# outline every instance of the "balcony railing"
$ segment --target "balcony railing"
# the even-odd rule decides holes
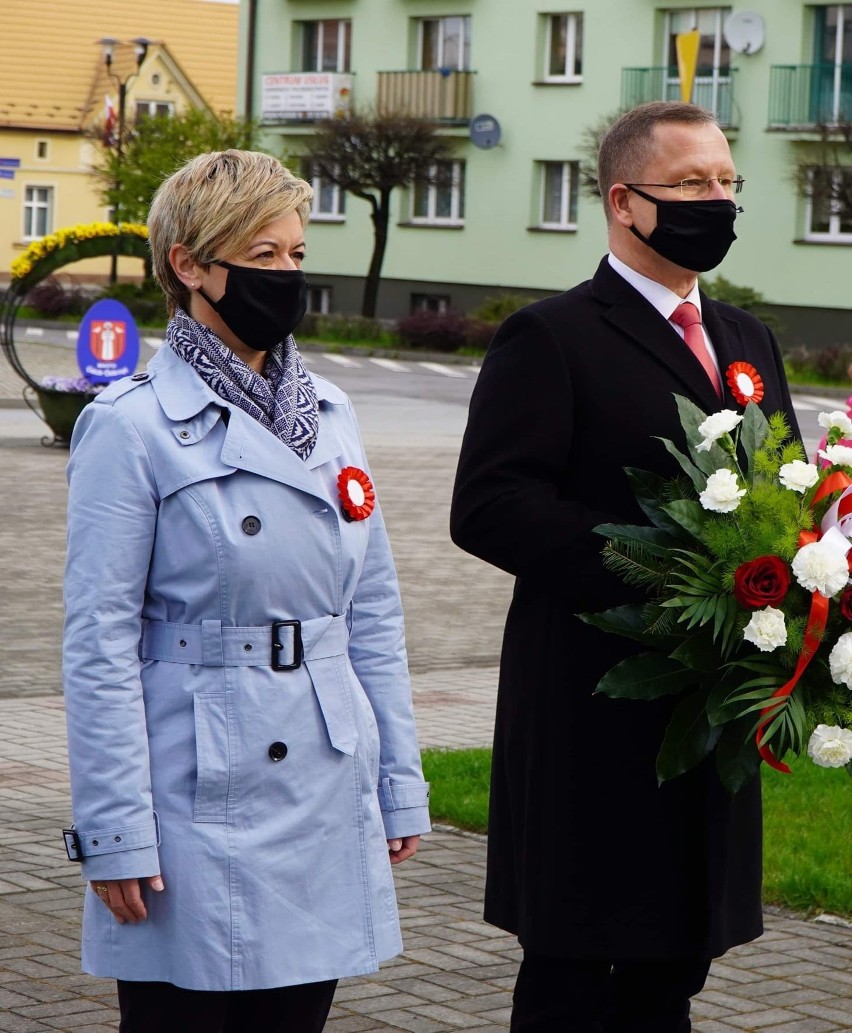
[[[624,109],[651,101],[680,99],[680,81],[676,68],[664,67],[622,68],[621,104]],[[712,111],[723,127],[735,127],[733,95],[733,76],[735,68],[701,70],[696,74],[691,101]]]
[[[451,124],[466,124],[472,118],[473,104],[473,71],[440,71],[423,71],[378,72],[377,107],[380,113],[391,113],[409,115]]]
[[[771,66],[770,74],[769,127],[792,129],[806,128],[852,121],[852,64],[827,64]]]

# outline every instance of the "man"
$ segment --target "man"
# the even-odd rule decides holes
[[[697,274],[718,265],[734,238],[735,195],[741,188],[726,140],[709,111],[679,103],[654,103],[631,110],[610,128],[600,148],[599,183],[607,214],[610,251],[592,280],[515,313],[500,327],[490,347],[473,394],[454,495],[450,532],[458,546],[517,576],[505,633],[496,718],[485,920],[517,934],[525,953],[515,989],[512,1030],[582,1033],[689,1033],[689,999],[702,988],[712,958],[761,934],[761,825],[759,779],[732,797],[720,785],[712,759],[658,788],[654,764],[673,702],[624,701],[593,694],[599,678],[616,663],[641,648],[584,624],[575,614],[614,606],[640,596],[603,569],[595,526],[606,521],[645,523],[622,469],[631,466],[669,476],[678,472],[658,437],[683,441],[673,394],[684,394],[707,412],[738,407],[725,382],[725,370],[735,359],[752,363],[765,382],[764,412],[784,411],[796,426],[779,352],[770,331],[751,315],[708,299],[697,288]],[[684,300],[698,309],[691,319],[675,313]]]

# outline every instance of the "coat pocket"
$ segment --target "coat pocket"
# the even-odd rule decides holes
[[[230,783],[230,742],[228,722],[228,699],[226,693],[199,693],[194,696],[194,714],[196,749],[197,779],[193,820],[197,822],[227,822],[227,805]]]

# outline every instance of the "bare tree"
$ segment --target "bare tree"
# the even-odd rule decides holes
[[[799,195],[810,200],[815,209],[830,212],[834,210],[852,214],[852,121],[817,125],[818,138],[814,143],[800,150],[795,159],[791,177]]]
[[[395,114],[381,114],[364,111],[320,122],[305,154],[307,160],[319,174],[349,193],[370,203],[374,234],[374,247],[364,286],[361,315],[374,318],[382,267],[388,238],[391,193],[394,189],[420,182],[440,182],[447,172],[441,166],[451,158],[452,152],[447,141],[437,136],[434,123],[424,119]]]

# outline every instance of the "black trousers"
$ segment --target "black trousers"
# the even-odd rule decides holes
[[[673,961],[579,960],[552,958],[525,951],[516,984],[510,1030],[514,1033],[690,1033],[690,998],[701,991],[710,968],[710,959],[684,959]]]
[[[250,1033],[257,1030],[266,1033],[322,1033],[330,1009],[338,980],[262,990],[236,991],[201,991],[184,989],[165,982],[117,981],[121,1019],[118,1033]]]

